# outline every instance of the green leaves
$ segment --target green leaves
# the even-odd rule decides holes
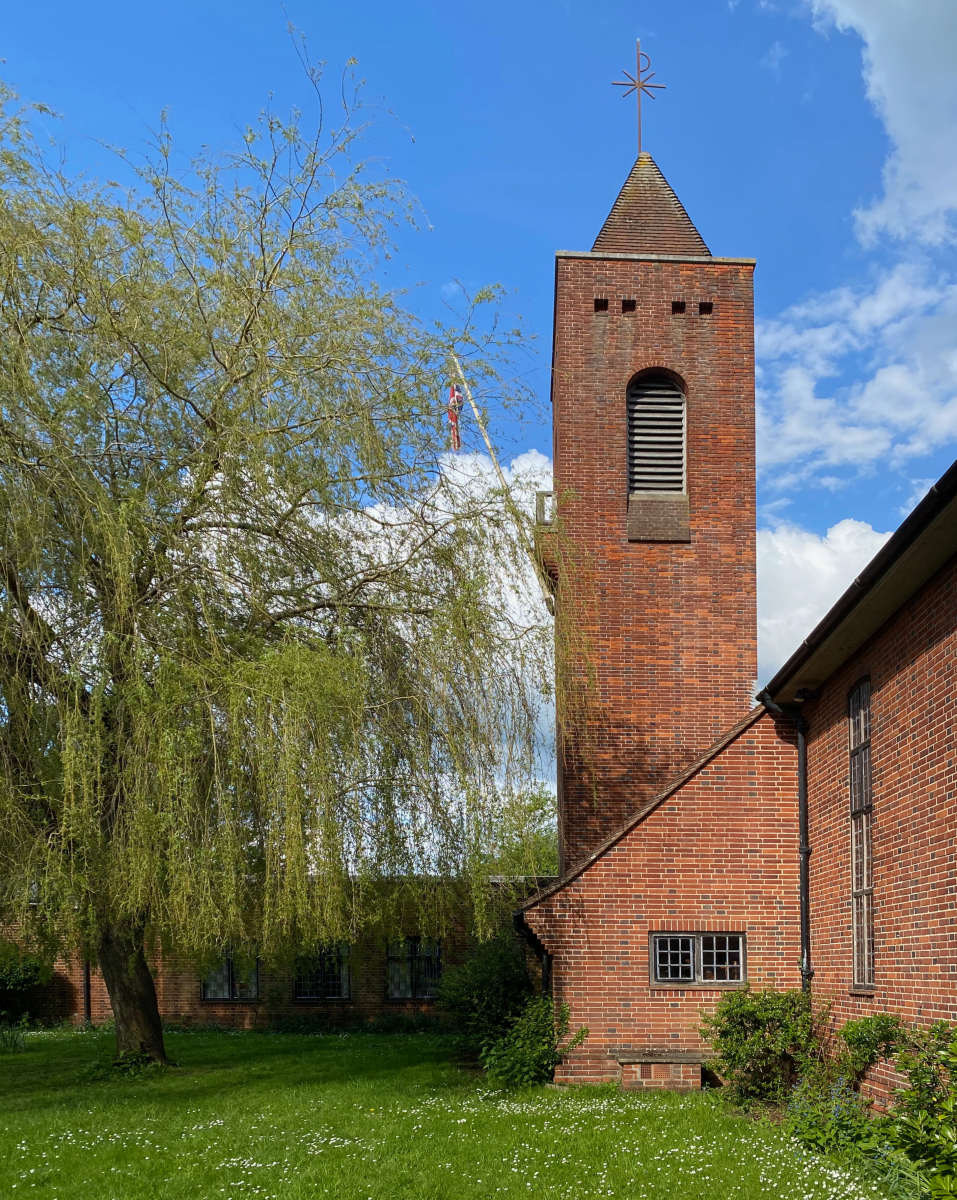
[[[478,944],[464,964],[444,969],[439,985],[437,999],[439,1008],[452,1018],[458,1030],[473,1047],[493,1043],[504,1035],[519,1016],[532,994],[533,989],[523,950],[511,933],[503,932],[488,941]]]
[[[267,111],[231,153],[206,153],[182,171],[165,127],[130,192],[70,178],[34,144],[26,118],[12,114],[0,136],[0,859],[0,917],[46,948],[92,946],[107,916],[198,959],[222,946],[287,960],[302,945],[338,940],[402,911],[438,933],[448,908],[435,881],[469,882],[478,896],[497,852],[499,816],[537,784],[541,715],[551,698],[551,621],[537,600],[522,516],[469,456],[450,469],[440,413],[451,351],[457,352],[475,389],[503,409],[527,397],[509,383],[515,337],[497,332],[483,294],[455,327],[426,327],[376,280],[375,266],[408,202],[395,182],[375,177],[353,159],[362,106],[354,106],[335,130],[315,132]]]
[[[583,1043],[588,1035],[588,1027],[581,1027],[565,1045],[561,1044],[568,1034],[570,1025],[570,1008],[563,1003],[556,1013],[552,997],[541,995],[529,1000],[504,1035],[486,1039],[482,1044],[480,1059],[491,1080],[506,1087],[523,1087],[550,1081],[558,1064],[566,1054]]]

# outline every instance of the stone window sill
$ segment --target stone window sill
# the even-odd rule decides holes
[[[748,986],[748,981],[728,981],[692,982],[660,981],[652,981],[649,986],[653,990],[680,991],[743,990]]]
[[[296,1005],[313,1005],[318,1006],[335,1005],[339,1004],[343,1005],[347,1005],[355,1003],[354,998],[319,998],[293,997],[292,1003]]]
[[[225,998],[213,998],[201,997],[199,1001],[203,1004],[244,1005],[257,1005],[261,1003],[260,998],[237,998],[233,999]]]

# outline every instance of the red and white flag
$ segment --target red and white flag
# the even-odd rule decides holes
[[[460,387],[454,384],[450,386],[447,412],[451,433],[451,444],[452,450],[458,452],[461,448],[461,441],[459,425],[459,417],[464,404],[464,397]]]

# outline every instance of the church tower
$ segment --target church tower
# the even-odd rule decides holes
[[[564,870],[584,859],[751,707],[756,665],[753,259],[714,257],[650,155],[641,153],[590,252],[557,253],[552,390],[556,505],[568,551],[558,569],[558,621],[567,620],[574,608],[568,588],[579,590],[578,619],[596,685],[583,717],[566,710],[559,759],[559,808]]]

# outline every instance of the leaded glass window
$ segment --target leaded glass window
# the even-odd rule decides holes
[[[872,799],[870,681],[864,680],[855,687],[849,698],[849,792],[851,836],[852,916],[852,979],[854,987],[872,987],[874,983],[874,946],[872,848],[873,804]]]
[[[207,974],[202,983],[202,999],[207,1000],[256,1000],[259,995],[259,979],[258,962],[251,965],[237,965],[230,954],[228,955]]]
[[[398,941],[389,941],[387,949],[387,994],[390,999],[433,999],[436,994],[438,982],[441,975],[441,948],[438,940],[414,936]]]
[[[295,1000],[317,1001],[350,999],[351,990],[350,947],[346,942],[322,948],[313,956],[298,960],[294,987]]]

